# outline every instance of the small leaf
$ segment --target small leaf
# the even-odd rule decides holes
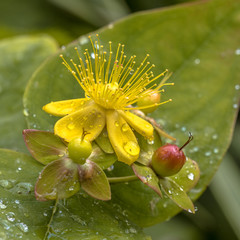
[[[81,187],[91,196],[97,199],[104,200],[110,200],[111,198],[111,192],[109,183],[105,174],[103,170],[95,163],[89,160],[88,159],[84,165],[79,165],[78,170],[79,168],[79,180],[80,178]]]
[[[160,185],[168,197],[173,201],[180,207],[183,209],[188,211],[192,213],[195,213],[194,206],[191,200],[183,189],[176,184],[172,179],[168,178],[163,178],[165,179],[160,179]]]
[[[151,188],[161,197],[162,197],[162,195],[161,191],[159,187],[159,180],[158,178],[152,169],[146,166],[141,165],[136,163],[134,163],[133,165],[132,163],[132,168],[135,174],[143,183],[147,185]]]
[[[96,142],[103,151],[107,153],[114,153],[114,151],[110,142],[106,128],[104,128],[100,135],[95,140]]]
[[[66,158],[65,159],[61,159],[53,161],[44,168],[39,177],[35,187],[35,195],[37,199],[42,201],[47,200],[68,198],[78,192],[80,188],[77,171],[77,165],[73,163],[70,159]]]
[[[66,153],[66,146],[62,140],[62,139],[57,136],[53,133],[52,132],[42,131],[30,129],[24,129],[23,132],[24,139],[29,151],[35,159],[45,165],[64,156]]]
[[[103,169],[106,169],[115,163],[115,161],[117,161],[116,155],[114,154],[107,154],[102,151],[100,147],[99,147],[95,144],[93,144],[93,149],[92,153],[89,157],[88,159],[97,164]]]
[[[187,192],[194,187],[197,183],[200,177],[200,170],[197,163],[194,161],[188,158],[186,158],[186,161],[182,169],[175,175],[168,177],[171,179]]]

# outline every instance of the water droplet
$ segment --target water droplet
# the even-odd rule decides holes
[[[2,201],[1,199],[0,201],[0,209],[6,209],[7,208],[7,204],[6,206]]]
[[[18,167],[18,171],[21,171],[23,169],[20,167]]]
[[[187,177],[189,177],[187,178],[193,181],[195,177],[193,173],[189,173]]]
[[[36,114],[33,114],[33,118],[36,118]]]
[[[61,47],[62,50],[65,50],[66,48],[63,44]]]
[[[194,61],[194,62],[196,65],[200,64],[200,59],[196,58]]]
[[[132,68],[129,73],[131,76],[134,72],[134,70]]]
[[[137,233],[137,230],[131,227],[129,230],[130,233],[135,233],[133,234]]]
[[[192,210],[188,209],[189,214],[190,213],[193,213]]]
[[[181,126],[181,131],[184,131],[182,132],[186,131],[186,127],[184,125],[182,128]]]
[[[211,155],[211,151],[207,151],[206,153],[205,151],[205,156],[210,156]]]
[[[148,182],[152,180],[152,174],[151,176],[150,174],[146,176],[147,183]]]
[[[16,224],[19,229],[23,232],[28,232],[28,226],[24,223],[19,223],[17,224]]]
[[[239,48],[235,50],[235,54],[238,55],[240,55],[240,48]]]
[[[119,127],[119,125],[118,121],[114,121],[116,122],[114,123],[116,127]]]
[[[121,128],[123,132],[125,132],[129,130],[130,129],[128,124],[126,123],[124,123]]]
[[[235,90],[239,90],[240,89],[240,85],[238,84],[236,85],[235,86]]]
[[[214,134],[212,137],[212,139],[216,140],[218,138],[218,134]]]
[[[13,185],[10,181],[6,180],[2,180],[4,179],[0,180],[0,186],[2,186],[4,188],[9,189],[13,187]]]
[[[147,143],[151,145],[154,144],[154,140],[148,139],[147,138]]]
[[[73,191],[74,190],[74,186],[70,186],[72,187],[69,187],[69,191]]]
[[[109,171],[112,171],[114,169],[114,165],[112,165],[106,169]]]
[[[108,25],[108,29],[112,29],[114,27],[114,23],[113,25],[112,23]]]
[[[48,215],[45,211],[43,214],[44,216],[48,216]]]
[[[15,203],[18,204],[21,202],[19,200],[15,200]]]
[[[233,104],[233,108],[236,109],[238,108],[238,104]]]
[[[198,207],[196,205],[194,208],[195,212],[199,211],[198,210]]]
[[[171,196],[172,192],[169,188],[168,192]]]
[[[82,45],[86,44],[88,42],[88,38],[84,36],[83,36],[79,39],[79,43]]]
[[[14,222],[15,220],[15,214],[12,212],[10,212],[6,214],[7,220],[11,222]]]
[[[132,141],[127,142],[124,146],[124,150],[129,154],[132,156],[137,156],[139,154],[140,150],[140,149],[137,143]]]
[[[67,127],[69,130],[73,130],[75,128],[75,124],[71,122],[71,123],[68,124]]]
[[[28,117],[29,115],[29,113],[28,109],[25,108],[23,111],[24,116]]]
[[[93,53],[91,53],[91,56],[94,60],[95,58],[95,54]]]
[[[218,148],[214,148],[213,152],[216,154],[219,153],[219,149]]]

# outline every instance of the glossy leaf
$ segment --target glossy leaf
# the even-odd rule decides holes
[[[53,201],[36,201],[34,194],[34,185],[39,173],[42,169],[42,165],[31,157],[27,155],[8,150],[0,150],[0,163],[1,167],[0,176],[0,236],[4,239],[29,239],[34,240],[45,239],[56,239],[60,238],[76,240],[89,238],[98,240],[109,239],[150,240],[145,234],[143,234],[140,228],[133,224],[123,213],[121,206],[108,202],[98,201],[89,196],[85,193],[81,192],[68,199],[60,200],[57,203]]]
[[[84,165],[80,165],[78,166],[79,178],[81,184],[81,188],[86,191],[89,195],[97,199],[104,200],[110,200],[111,198],[111,192],[109,183],[105,174],[103,170],[95,163],[89,160],[88,159]]]
[[[66,154],[67,148],[62,139],[55,135],[51,132],[34,130],[30,129],[25,129],[23,132],[24,139],[29,151],[36,160],[45,165],[64,156]]]
[[[160,185],[163,190],[168,197],[173,201],[180,207],[185,210],[192,213],[195,213],[194,206],[191,200],[184,190],[184,189],[177,185],[173,180],[166,178],[162,179],[160,179]]]
[[[106,169],[113,165],[116,160],[116,155],[114,154],[107,154],[103,152],[101,148],[100,148],[95,144],[93,144],[93,151],[89,157],[88,159],[98,164],[102,169]]]
[[[159,180],[155,173],[154,173],[152,169],[146,166],[136,163],[132,165],[132,168],[136,176],[145,184],[151,188],[161,197],[162,197],[162,195],[161,191],[159,187]]]
[[[155,75],[167,67],[172,73],[171,82],[175,82],[175,86],[164,87],[165,91],[161,96],[163,101],[172,98],[172,102],[159,107],[156,111],[150,114],[164,130],[177,139],[176,144],[180,146],[185,142],[189,131],[194,135],[194,141],[185,149],[186,155],[197,162],[202,173],[197,186],[188,193],[192,199],[198,198],[206,188],[215,173],[230,142],[239,102],[239,48],[240,36],[236,34],[239,28],[240,3],[236,0],[217,0],[210,1],[135,14],[121,21],[115,23],[109,28],[103,28],[99,31],[101,42],[108,49],[108,41],[112,40],[114,53],[119,42],[125,44],[125,51],[128,57],[136,54],[138,64],[149,52],[151,62],[158,66],[154,70]],[[78,84],[68,71],[62,65],[57,55],[46,62],[30,81],[25,96],[25,105],[30,111],[27,121],[31,127],[45,130],[52,129],[56,119],[46,114],[41,111],[42,106],[52,101],[84,97],[84,93]],[[112,199],[117,203],[121,204],[131,219],[141,226],[148,226],[167,219],[179,212],[179,208],[170,200],[165,199],[160,201],[156,193],[139,182],[124,184],[119,184],[112,186]],[[73,48],[77,46],[80,52],[86,48],[91,49],[89,40],[86,36],[82,36],[75,42],[66,47],[62,54],[68,58],[78,59]],[[124,164],[116,163],[113,170],[109,174],[117,176],[124,176],[133,174],[132,169]],[[38,118],[33,118],[32,114],[37,114]]]
[[[41,201],[68,198],[78,192],[80,188],[78,177],[77,165],[73,163],[71,159],[65,158],[57,160],[50,163],[44,168],[39,176],[38,180],[35,187],[35,193],[36,199]]]
[[[100,135],[95,140],[96,142],[99,146],[104,152],[112,154],[113,152],[114,154],[114,151],[110,142],[106,128],[104,128]]]
[[[175,175],[168,177],[169,178],[173,180],[175,182],[182,188],[187,192],[195,186],[199,180],[200,176],[200,170],[198,164],[194,161],[188,158],[187,158],[185,163],[182,169]]]
[[[45,36],[34,37],[32,36],[23,36],[0,41],[0,106],[1,104],[0,113],[0,147],[5,148],[9,148],[17,150],[27,151],[22,138],[22,130],[27,127],[23,116],[29,114],[26,109],[23,113],[22,97],[26,84],[30,77],[39,65],[50,55],[57,50],[57,44],[52,38]]]

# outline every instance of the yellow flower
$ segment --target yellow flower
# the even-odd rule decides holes
[[[119,160],[130,165],[138,159],[140,149],[136,138],[132,130],[132,128],[143,136],[149,139],[153,140],[153,128],[150,123],[130,112],[130,110],[147,108],[166,103],[162,102],[157,104],[141,107],[133,107],[132,105],[136,103],[140,97],[147,95],[151,89],[163,92],[162,86],[167,85],[165,82],[167,78],[164,78],[160,84],[153,83],[159,78],[164,75],[166,71],[155,77],[151,70],[154,66],[147,62],[148,54],[138,68],[133,69],[135,62],[135,56],[131,56],[127,61],[124,52],[124,45],[119,44],[114,61],[112,61],[113,55],[111,42],[109,42],[109,54],[104,50],[98,38],[94,43],[91,37],[89,37],[92,46],[93,52],[89,54],[89,50],[85,49],[84,56],[85,60],[81,58],[77,48],[75,48],[80,62],[77,64],[71,59],[71,65],[60,55],[63,60],[63,63],[76,79],[85,92],[85,98],[74,99],[49,103],[43,107],[43,110],[52,115],[63,117],[55,123],[54,133],[63,138],[69,143],[73,138],[81,136],[85,132],[89,133],[85,137],[86,140],[92,141],[97,138],[106,125],[109,139]]]

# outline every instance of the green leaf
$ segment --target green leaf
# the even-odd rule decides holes
[[[200,175],[200,170],[198,164],[194,161],[188,158],[186,158],[186,161],[182,169],[175,175],[168,177],[169,178],[175,182],[182,188],[187,192],[193,188],[197,183],[199,181]]]
[[[77,165],[73,163],[71,159],[65,158],[57,160],[50,163],[46,166],[44,168],[39,176],[38,180],[35,187],[35,193],[36,199],[41,201],[68,198],[78,192],[80,188],[80,185],[78,180],[78,176]]]
[[[101,43],[108,49],[108,41],[112,40],[114,53],[119,42],[125,44],[125,52],[127,56],[136,55],[138,64],[149,52],[151,62],[156,64],[158,71],[154,70],[156,75],[166,68],[173,72],[171,80],[176,86],[166,87],[162,97],[162,101],[172,98],[172,102],[162,106],[149,116],[153,117],[169,135],[177,138],[176,144],[180,146],[185,142],[190,130],[195,138],[185,150],[188,157],[195,159],[199,166],[201,173],[200,179],[196,187],[189,192],[192,199],[197,199],[206,188],[215,173],[230,142],[239,102],[239,81],[240,77],[239,66],[239,48],[240,36],[235,33],[239,30],[240,3],[236,0],[216,0],[214,1],[205,1],[197,4],[185,5],[159,10],[138,13],[113,24],[111,28],[103,28],[99,31]],[[56,118],[49,116],[41,111],[42,106],[52,101],[84,97],[84,93],[72,75],[62,66],[58,56],[54,56],[43,65],[30,81],[25,96],[25,104],[30,113],[27,120],[32,129],[52,130]],[[142,226],[148,226],[170,218],[179,212],[179,208],[173,203],[167,199],[162,200],[150,189],[139,181],[127,184],[117,184],[112,187],[112,200],[122,206],[131,220]],[[78,60],[73,47],[77,46],[80,52],[86,48],[91,49],[91,44],[86,36],[82,36],[78,40],[66,47],[63,53],[66,59]],[[132,169],[120,163],[116,163],[113,170],[109,174],[113,176],[126,176],[132,174]],[[37,114],[37,118],[33,118],[33,114]]]
[[[168,197],[173,201],[180,207],[185,210],[192,213],[195,213],[194,206],[191,200],[188,196],[184,190],[184,189],[179,186],[172,180],[168,178],[162,178],[164,179],[160,179],[160,185],[163,190]]]
[[[54,7],[52,4],[47,1],[37,0],[32,1],[30,0],[23,0],[20,2],[14,0],[10,0],[1,3],[0,14],[0,38],[11,37],[15,35],[26,34],[49,34],[61,44],[65,44],[73,40],[80,35],[95,29],[89,24],[71,16],[67,13],[58,8]]]
[[[106,169],[112,166],[117,159],[116,158],[115,154],[106,154],[95,144],[93,144],[93,150],[91,154],[88,159],[94,162],[103,169]]]
[[[56,51],[57,47],[56,43],[52,38],[45,36],[36,37],[26,36],[13,38],[0,41],[0,94],[1,92],[0,101],[1,108],[0,113],[1,116],[0,121],[0,147],[26,151],[26,148],[22,136],[22,131],[26,126],[26,125],[23,113],[22,97],[27,82],[34,71],[49,55]],[[25,109],[24,114],[26,115],[29,113]]]
[[[2,149],[0,152],[0,163],[1,167],[0,174],[0,235],[2,239],[29,239],[34,240],[45,239],[58,239],[62,238],[75,240],[80,239],[92,239],[101,240],[105,238],[109,239],[150,240],[147,236],[142,233],[141,229],[129,221],[119,205],[96,200],[82,192],[72,197],[65,200],[59,200],[58,204],[53,201],[48,201],[44,202],[36,200],[34,194],[34,185],[39,173],[42,169],[42,165],[27,155],[12,151]]]
[[[151,188],[161,197],[162,197],[162,195],[161,191],[159,187],[159,180],[158,178],[152,169],[146,166],[145,166],[135,163],[136,164],[132,164],[132,168],[136,176],[145,184]]]
[[[86,191],[89,195],[97,199],[102,200],[110,200],[111,198],[111,192],[109,183],[107,178],[104,172],[101,167],[100,167],[95,163],[89,160],[88,159],[84,165],[79,165],[78,167],[80,183],[81,183],[81,188]]]
[[[64,143],[62,139],[55,135],[51,132],[34,130],[29,129],[25,129],[23,132],[24,139],[29,151],[36,160],[45,165],[66,155],[67,147]]]
[[[95,141],[104,152],[107,153],[111,154],[115,152],[114,151],[110,142],[106,128],[104,128],[100,135],[99,135]]]

